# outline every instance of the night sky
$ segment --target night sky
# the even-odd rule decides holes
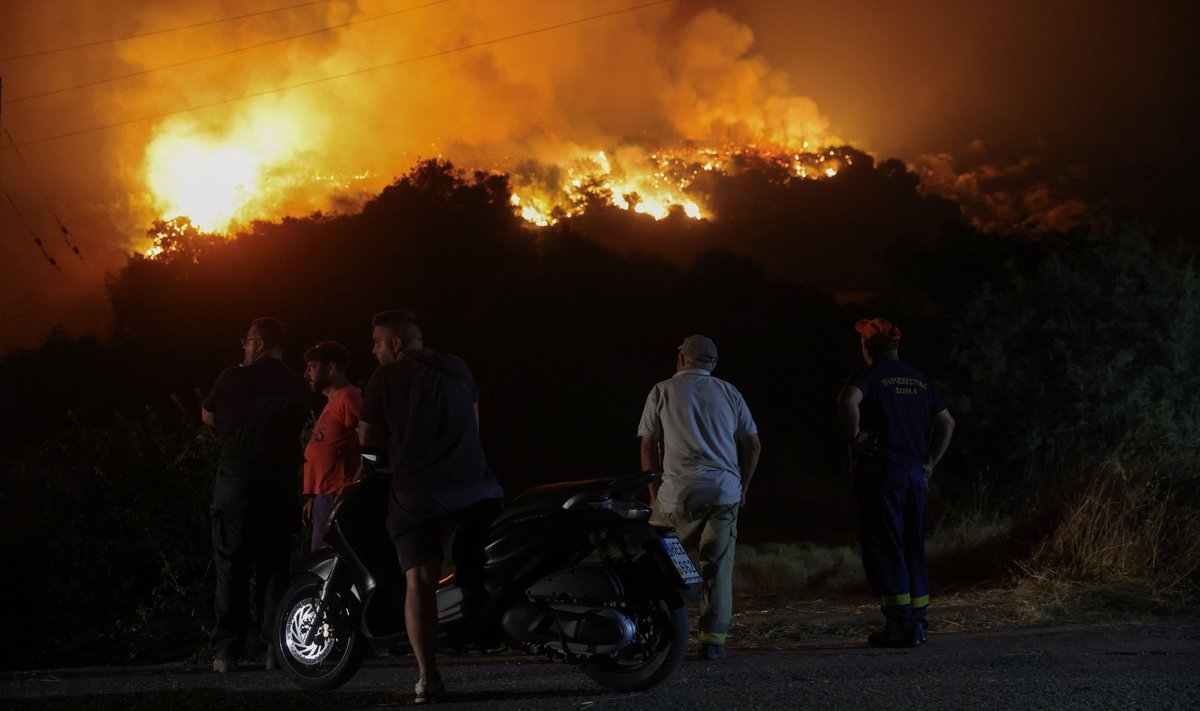
[[[0,8],[1,121],[9,134],[0,139],[0,178],[23,218],[0,198],[0,349],[36,343],[56,323],[73,333],[102,332],[107,321],[104,274],[120,268],[129,252],[145,250],[151,221],[178,214],[163,190],[163,173],[198,164],[186,140],[220,149],[224,174],[236,174],[247,151],[255,156],[256,194],[237,220],[351,210],[422,158],[446,157],[462,168],[517,171],[521,165],[566,166],[602,150],[631,172],[645,169],[648,154],[673,147],[748,145],[784,150],[848,143],[879,158],[898,157],[921,175],[927,189],[959,199],[979,227],[1068,228],[1105,215],[1152,225],[1164,240],[1194,242],[1198,221],[1189,203],[1197,191],[1198,13],[1194,2],[1102,3],[1065,0],[967,3],[927,0],[892,5],[861,0],[796,3],[770,0],[676,1],[620,12],[646,3],[633,0],[534,2],[379,0],[321,2],[6,0]],[[55,217],[65,222],[84,259],[74,257]],[[54,271],[34,243],[30,227],[62,268]]]

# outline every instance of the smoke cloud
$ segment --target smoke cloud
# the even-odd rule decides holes
[[[927,193],[953,196],[978,226],[1061,229],[1089,221],[1098,203],[1151,205],[1170,218],[1184,212],[1165,185],[1195,183],[1194,107],[1197,45],[1187,34],[1197,12],[1193,3],[1173,1],[1151,13],[1135,6],[1098,6],[1073,0],[965,5],[935,0],[887,8],[865,0],[795,4],[763,0],[675,0],[622,13],[640,0],[564,0],[560,2],[461,0],[216,0],[204,4],[179,0],[7,0],[0,5],[0,119],[20,148],[0,137],[0,177],[29,226],[0,199],[0,350],[36,341],[56,322],[73,331],[103,331],[105,274],[121,267],[129,251],[147,248],[152,220],[188,211],[202,225],[353,209],[423,158],[443,157],[464,168],[513,172],[514,183],[550,195],[579,173],[605,165],[644,176],[629,189],[652,188],[662,151],[739,146],[794,151],[846,143],[884,158],[897,154],[921,174]],[[979,135],[992,145],[1012,145],[1045,134],[1061,154],[1009,149],[979,154],[957,148]],[[85,259],[76,259],[57,230],[56,211]],[[51,269],[33,240],[41,239],[62,270]],[[197,205],[192,198],[203,191],[217,192],[216,205]],[[1087,163],[1082,179],[1063,167]],[[1134,203],[1111,196],[1129,190]]]
[[[8,144],[0,155],[0,174],[65,272],[51,275],[24,228],[7,211],[2,218],[4,263],[38,275],[3,304],[3,347],[38,336],[21,325],[25,304],[39,303],[72,328],[94,327],[101,309],[93,303],[104,272],[119,267],[126,251],[145,249],[151,221],[190,210],[176,195],[216,192],[216,199],[239,203],[235,213],[211,212],[217,227],[292,214],[351,209],[423,158],[444,157],[464,167],[508,171],[541,163],[544,171],[605,149],[635,167],[659,146],[746,144],[788,146],[827,140],[829,123],[813,101],[794,92],[786,77],[753,51],[754,31],[719,9],[672,2],[620,13],[636,1],[509,2],[365,0],[318,3],[226,22],[213,21],[260,11],[235,0],[201,4],[130,0],[114,3],[16,1],[5,4],[0,30],[3,119],[53,204],[43,201]],[[50,207],[63,214],[88,264],[72,264],[53,239]],[[25,57],[19,55],[134,35],[138,38]],[[87,316],[73,316],[85,302]]]
[[[997,161],[982,141],[977,140],[957,156],[946,153],[920,155],[909,168],[921,178],[922,193],[952,199],[960,204],[971,225],[985,231],[1019,230],[1030,233],[1065,232],[1097,224],[1097,211],[1085,201],[1074,196],[1075,184],[1082,176],[1082,168],[1078,166],[1066,172],[1059,172],[1037,153],[1030,153],[1012,162]]]

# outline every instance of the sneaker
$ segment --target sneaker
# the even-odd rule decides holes
[[[445,686],[440,677],[431,678],[425,677],[421,677],[416,684],[415,689],[415,704],[437,703],[445,694],[446,690]]]
[[[722,660],[726,655],[726,651],[723,645],[706,643],[701,645],[698,655],[699,660],[712,661]]]
[[[214,658],[213,663],[213,671],[217,673],[223,673],[234,672],[238,669],[236,661],[219,658]]]

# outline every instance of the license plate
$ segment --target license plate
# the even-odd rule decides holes
[[[694,585],[700,583],[702,579],[679,539],[673,536],[664,536],[662,540],[670,559],[682,581],[686,585]]]

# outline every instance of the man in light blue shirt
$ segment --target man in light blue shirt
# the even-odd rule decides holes
[[[679,346],[675,376],[656,385],[647,398],[638,431],[641,442],[641,468],[664,472],[661,484],[650,491],[656,522],[674,527],[683,544],[691,550],[698,544],[699,571],[704,579],[700,611],[700,659],[715,660],[723,658],[732,614],[732,581],[739,506],[744,506],[749,485],[762,449],[755,424],[741,394],[733,385],[710,375],[717,364],[717,350],[713,340],[701,335],[692,335]]]

